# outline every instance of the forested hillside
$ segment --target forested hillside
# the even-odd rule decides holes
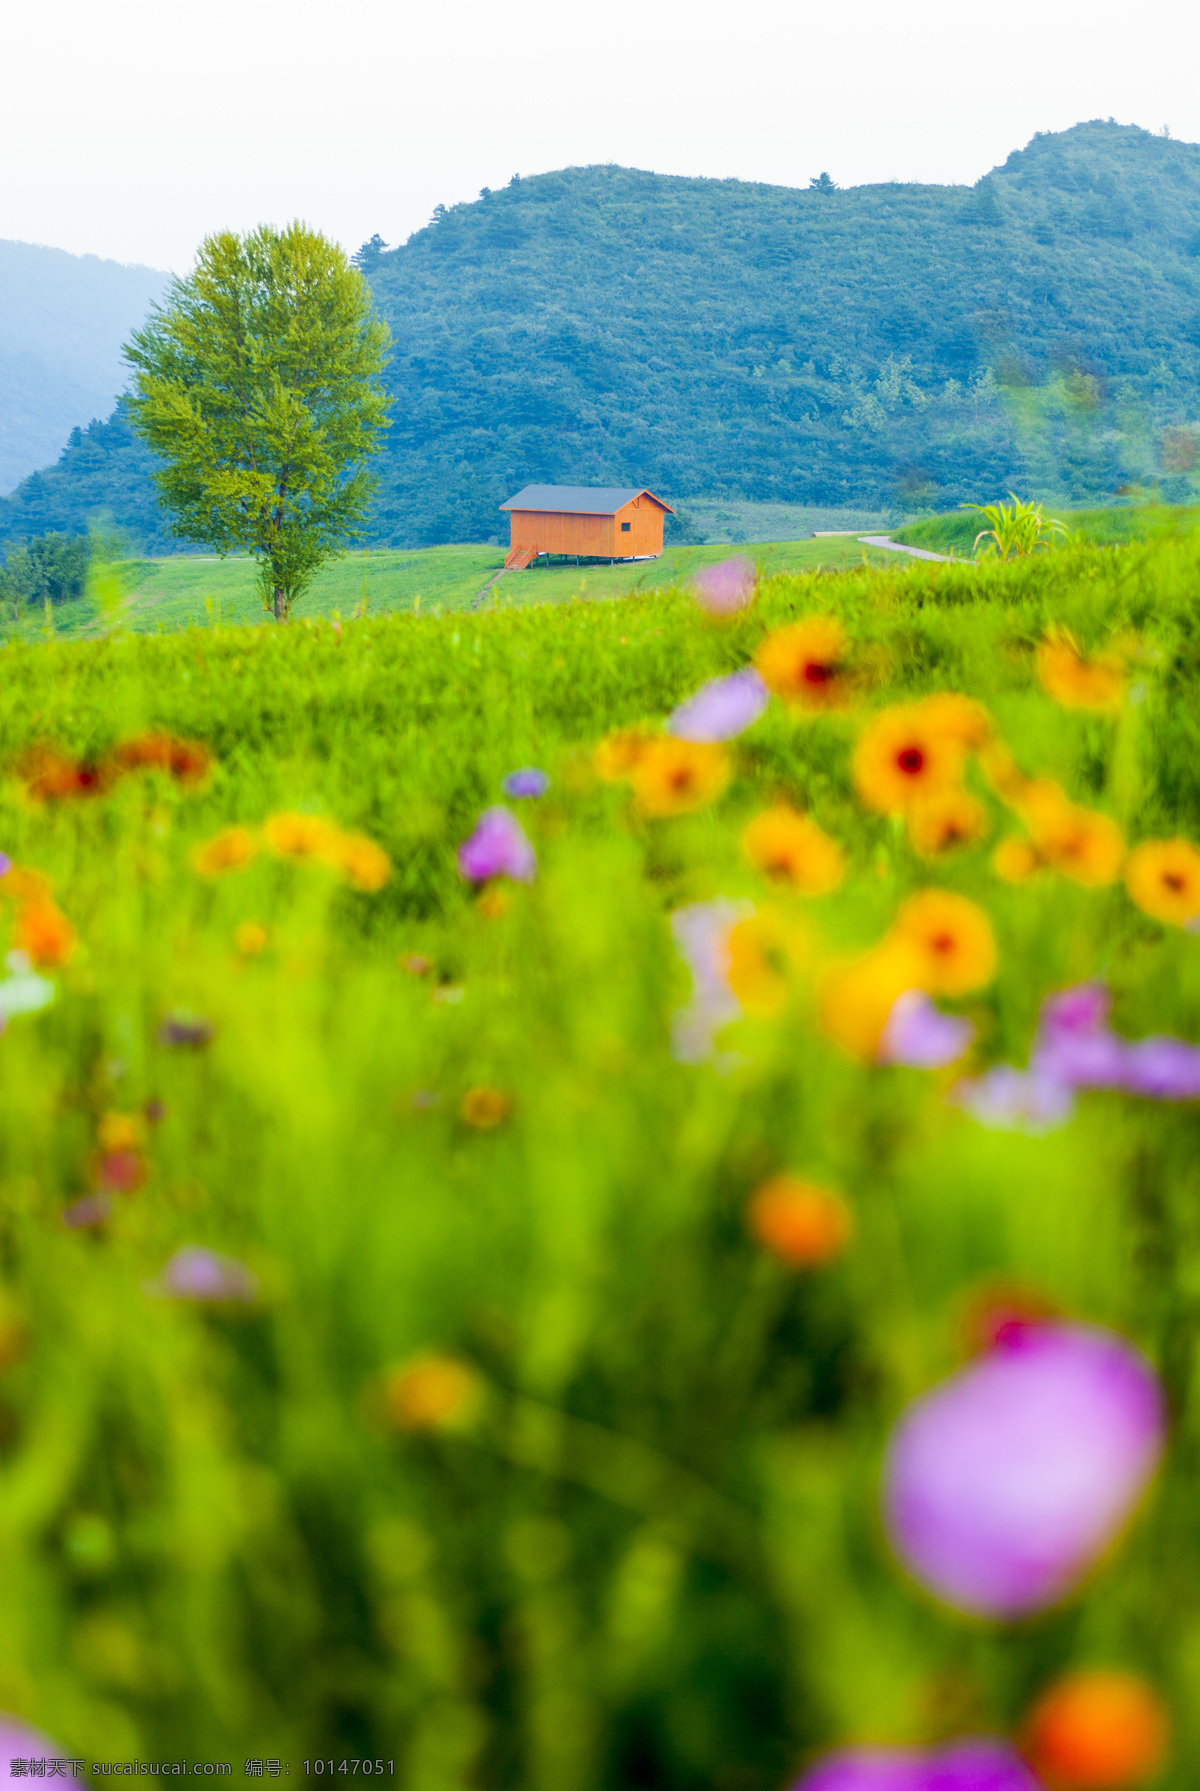
[[[372,243],[359,257],[395,338],[393,424],[382,466],[375,539],[400,545],[500,538],[499,501],[525,481],[647,483],[673,499],[705,495],[797,503],[940,507],[1016,487],[1070,502],[1103,502],[1130,485],[1153,485],[1171,502],[1192,497],[1200,414],[1200,146],[1095,121],[1035,139],[971,189],[892,184],[831,192],[662,176],[606,165],[527,178],[446,211],[397,250]],[[149,462],[120,417],[94,428],[0,508],[0,536],[75,525],[102,503],[151,547],[163,541],[147,481]]]
[[[73,429],[109,415],[127,376],[120,346],[162,292],[168,276],[158,271],[20,242],[0,241],[0,492],[9,492],[21,479],[59,454]]]

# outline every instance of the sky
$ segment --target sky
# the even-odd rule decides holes
[[[6,78],[0,117],[0,236],[186,273],[206,232],[302,218],[353,249],[376,232],[393,245],[427,222],[435,205],[474,199],[482,187],[568,165],[613,161],[665,173],[728,177],[802,187],[824,168],[840,186],[891,180],[971,184],[1035,134],[1101,116],[1200,141],[1200,4],[1166,0],[1151,12],[1120,0],[1015,0],[999,10],[952,0],[739,1],[613,0],[586,8],[556,0],[443,0],[438,6],[396,0],[40,0],[7,9],[0,35]]]

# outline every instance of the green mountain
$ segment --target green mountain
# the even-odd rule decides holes
[[[108,416],[128,377],[120,347],[164,290],[168,277],[159,271],[20,242],[0,241],[0,492],[8,492],[21,480],[60,453],[72,430],[94,418]]]
[[[646,483],[667,496],[917,509],[1029,489],[1068,503],[1109,501],[1124,488],[1151,485],[1172,502],[1191,498],[1200,436],[1200,147],[1103,121],[1037,137],[971,188],[891,184],[834,191],[662,176],[613,166],[571,169],[523,180],[446,210],[399,248],[368,244],[359,257],[395,338],[393,425],[382,464],[375,539],[399,546],[501,538],[498,502],[524,482]],[[165,541],[146,481],[150,463],[119,415],[84,432],[59,461],[0,505],[0,536],[73,526],[101,503],[151,548]]]

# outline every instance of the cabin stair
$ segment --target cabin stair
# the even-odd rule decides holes
[[[504,570],[523,570],[528,568],[531,563],[537,556],[538,551],[536,547],[514,547],[509,551],[504,563]]]

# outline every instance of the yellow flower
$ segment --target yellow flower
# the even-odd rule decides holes
[[[485,888],[476,901],[476,909],[485,919],[500,919],[508,910],[510,904],[506,890],[494,884]]]
[[[246,921],[239,924],[235,932],[235,943],[237,951],[243,956],[250,957],[258,955],[266,948],[269,936],[266,928],[260,923],[253,921]]]
[[[108,1111],[102,1116],[97,1127],[97,1142],[99,1150],[105,1154],[130,1152],[140,1149],[144,1141],[145,1125],[141,1114]]]
[[[190,859],[197,874],[209,877],[218,876],[243,867],[256,856],[259,848],[252,834],[245,827],[235,826],[224,830],[194,849]]]
[[[1167,841],[1146,841],[1131,852],[1125,868],[1127,890],[1136,904],[1152,916],[1169,924],[1184,925],[1200,915],[1200,854],[1194,846],[1180,838]]]
[[[1031,782],[1020,769],[1007,746],[1001,740],[993,739],[980,750],[978,756],[979,767],[996,795],[1011,806],[1018,806],[1027,791],[1032,787]]]
[[[1030,841],[1017,837],[1010,837],[997,846],[992,857],[992,865],[996,874],[1004,880],[1013,883],[1025,883],[1044,863]]]
[[[965,753],[961,741],[931,722],[923,704],[890,707],[875,717],[863,731],[856,746],[853,761],[853,776],[861,798],[870,807],[888,814],[904,814],[917,799],[958,784],[961,778]]]
[[[340,837],[338,829],[329,822],[319,817],[286,812],[270,817],[264,825],[263,834],[268,847],[277,855],[299,862],[318,862],[329,864],[335,861]]]
[[[854,1226],[849,1207],[836,1193],[788,1174],[778,1174],[759,1187],[750,1200],[747,1215],[749,1229],[758,1242],[790,1266],[804,1268],[822,1266],[843,1252]]]
[[[873,1063],[886,1020],[897,998],[908,990],[923,986],[924,965],[920,951],[910,942],[891,935],[862,955],[830,964],[818,986],[818,1017],[822,1030],[848,1053],[864,1062]]]
[[[928,726],[956,741],[966,750],[978,752],[993,739],[993,723],[986,710],[974,700],[955,692],[941,692],[924,699],[918,707]]]
[[[915,849],[924,856],[935,857],[957,846],[971,844],[982,838],[987,830],[987,816],[983,805],[961,786],[952,785],[916,799],[908,810],[907,820],[910,839]]]
[[[756,1016],[771,1017],[782,1009],[788,999],[790,974],[804,963],[807,955],[807,935],[794,923],[789,922],[774,908],[764,908],[732,926],[727,938],[728,978],[731,989],[746,1012]]]
[[[892,938],[918,952],[921,970],[916,985],[935,995],[958,996],[986,985],[995,973],[997,956],[993,931],[987,915],[968,899],[942,890],[930,889],[911,897],[901,906],[892,930]]]
[[[385,1409],[393,1424],[404,1430],[450,1430],[464,1427],[476,1413],[483,1392],[479,1374],[467,1364],[451,1356],[431,1354],[392,1370],[385,1379],[383,1393]]]
[[[719,745],[661,737],[650,742],[633,767],[631,779],[636,799],[645,814],[657,817],[666,817],[703,807],[717,798],[728,783],[731,773],[728,757]]]
[[[1043,862],[1089,887],[1102,887],[1117,880],[1125,855],[1125,841],[1119,828],[1107,815],[1072,804],[1058,786],[1047,782],[1029,786],[1020,806],[1035,849]]]
[[[754,866],[807,895],[825,894],[837,888],[843,880],[844,866],[840,847],[810,819],[781,803],[755,817],[744,830],[741,843],[746,856]]]
[[[1124,662],[1118,654],[1110,652],[1088,658],[1083,655],[1076,640],[1067,630],[1055,627],[1051,629],[1038,648],[1037,661],[1038,675],[1048,694],[1063,706],[1109,712],[1120,707],[1124,692],[1125,673]]]
[[[847,647],[842,623],[830,617],[810,617],[772,632],[760,644],[753,661],[767,687],[793,707],[802,711],[819,712],[844,706],[849,693],[850,681],[846,665]]]
[[[460,1117],[463,1123],[475,1129],[488,1130],[497,1128],[509,1115],[512,1105],[511,1098],[496,1089],[486,1086],[476,1086],[467,1091],[460,1105]]]
[[[389,857],[377,844],[365,836],[351,833],[336,834],[330,845],[328,862],[344,874],[353,887],[363,891],[375,891],[383,887],[390,877],[391,866]]]
[[[629,777],[654,737],[646,730],[637,727],[618,730],[599,743],[593,751],[593,766],[597,774],[604,782],[619,782]]]

